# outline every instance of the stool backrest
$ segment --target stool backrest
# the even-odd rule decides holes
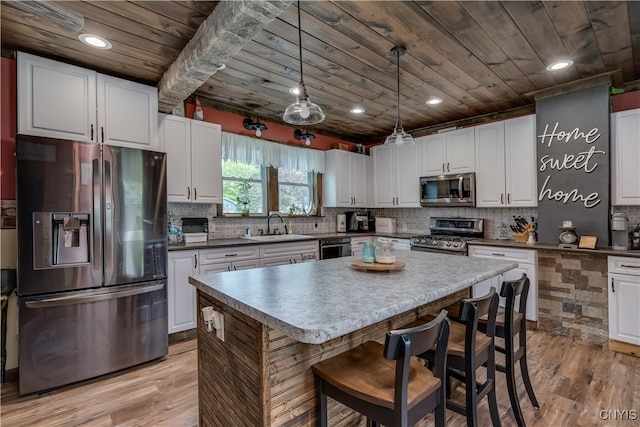
[[[389,331],[386,336],[383,356],[388,360],[396,360],[394,402],[396,411],[403,414],[407,414],[408,387],[411,357],[425,352],[436,345],[436,353],[432,371],[434,376],[444,382],[445,376],[447,347],[449,336],[450,325],[446,310],[441,310],[440,314],[435,319],[425,324],[406,329]]]
[[[466,325],[469,334],[469,328],[475,332],[478,328],[478,319],[483,316],[487,315],[487,324],[486,335],[489,337],[493,337],[495,333],[495,327],[498,304],[499,299],[495,288],[491,287],[489,293],[483,296],[471,299],[463,299],[461,302],[460,317],[459,315],[460,321]]]
[[[509,281],[503,281],[501,288],[500,295],[506,299],[505,309],[507,313],[513,313],[515,311],[526,315],[526,310],[530,281],[526,274],[524,272],[520,279]],[[517,309],[515,306],[517,296],[521,297]]]

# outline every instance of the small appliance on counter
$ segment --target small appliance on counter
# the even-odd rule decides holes
[[[640,250],[640,223],[630,232],[631,248],[633,250]]]
[[[205,243],[208,238],[208,218],[182,218],[182,226],[183,240],[185,244],[196,243]]]
[[[611,227],[612,249],[615,250],[628,250],[630,245],[629,238],[628,219],[621,213],[613,213],[611,217]]]
[[[376,217],[375,221],[376,225],[376,234],[386,234],[391,235],[396,234],[397,228],[397,222],[396,218],[382,217]]]
[[[346,221],[347,231],[354,232],[370,232],[375,231],[374,221],[372,217],[371,212],[367,211],[351,211],[346,213]]]
[[[346,215],[344,214],[337,214],[336,219],[336,231],[339,233],[345,233],[347,230],[347,225]]]

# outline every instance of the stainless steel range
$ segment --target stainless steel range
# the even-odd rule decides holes
[[[415,236],[410,238],[411,250],[420,251],[445,253],[466,256],[468,251],[467,245],[467,241],[484,237],[484,220],[475,218],[457,218],[431,217],[430,228],[431,234]]]

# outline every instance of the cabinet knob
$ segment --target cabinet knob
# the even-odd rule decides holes
[[[613,293],[615,292],[614,279],[613,277],[611,280],[612,291]]]
[[[507,193],[507,204],[511,204],[510,193]]]
[[[190,187],[187,187],[187,198],[189,199],[191,198],[191,194]]]
[[[501,193],[500,199],[500,203],[503,204],[504,204],[504,193]]]
[[[195,262],[194,264],[194,268],[197,268],[198,264],[198,261],[197,254],[194,254],[194,258]]]
[[[194,200],[198,199],[197,198],[197,189],[198,188],[194,187]]]
[[[450,170],[450,164],[451,163],[447,162],[447,172],[451,171]]]
[[[94,126],[92,123],[90,126],[91,138],[92,142],[93,141],[94,135]]]

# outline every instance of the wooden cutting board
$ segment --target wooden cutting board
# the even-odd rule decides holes
[[[399,270],[404,268],[406,264],[403,262],[397,261],[393,263],[365,263],[361,260],[352,260],[351,265],[356,268],[371,271],[384,271]]]

